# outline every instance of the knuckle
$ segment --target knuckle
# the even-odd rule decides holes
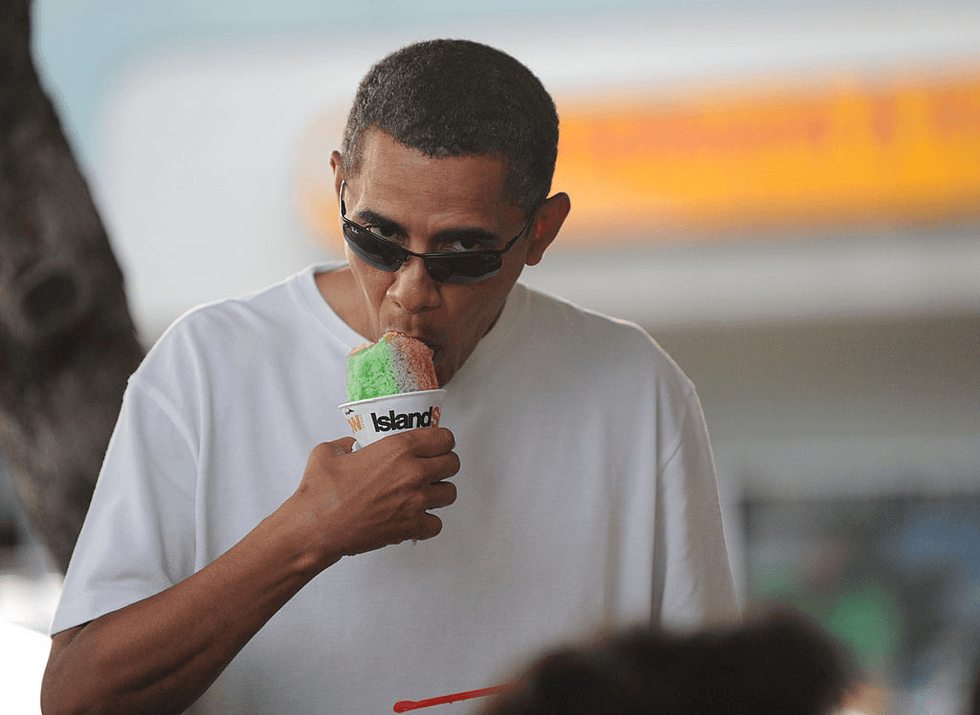
[[[315,446],[311,451],[308,461],[311,466],[319,468],[326,464],[329,461],[333,454],[332,448],[329,443],[322,443]]]
[[[428,506],[426,496],[420,491],[414,491],[407,500],[407,505],[411,513],[424,513]]]
[[[425,464],[415,460],[404,465],[406,473],[406,478],[408,482],[414,485],[422,485],[430,483],[432,480],[429,470]]]
[[[402,439],[407,449],[414,449],[423,444],[426,438],[426,429],[412,429],[399,435]]]

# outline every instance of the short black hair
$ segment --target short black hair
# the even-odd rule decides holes
[[[553,99],[536,76],[520,62],[500,50],[469,40],[440,39],[416,43],[399,49],[375,64],[361,81],[344,132],[342,148],[344,173],[355,176],[360,164],[363,139],[368,131],[378,128],[402,144],[433,158],[474,155],[501,156],[507,168],[506,191],[526,211],[535,208],[549,195],[557,154],[559,120]]]

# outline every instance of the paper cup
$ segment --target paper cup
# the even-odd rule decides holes
[[[413,429],[438,426],[441,415],[441,407],[446,391],[442,389],[402,393],[394,395],[351,402],[339,405],[359,446],[363,447],[387,436]]]

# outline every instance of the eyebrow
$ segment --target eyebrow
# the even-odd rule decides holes
[[[504,241],[499,236],[485,229],[477,227],[444,228],[432,237],[439,242],[468,239],[490,245],[499,244]],[[402,225],[397,222],[369,209],[355,211],[354,217],[361,223],[376,226],[388,232],[407,237],[408,233]]]

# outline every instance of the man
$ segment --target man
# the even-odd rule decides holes
[[[473,42],[438,41],[408,46],[374,66],[361,84],[344,136],[343,151],[330,156],[349,263],[316,266],[260,293],[191,311],[166,333],[132,379],[59,607],[42,697],[46,711],[177,712],[238,713],[378,713],[494,685],[513,663],[551,642],[616,624],[644,621],[684,627],[733,616],[735,607],[711,458],[698,402],[690,383],[640,329],[577,309],[516,283],[524,265],[536,265],[557,235],[571,203],[564,193],[549,195],[558,137],[555,105],[538,80],[512,57]],[[437,377],[447,391],[440,427],[409,431],[355,451],[338,405],[345,401],[345,358],[350,349],[389,330],[418,336],[433,348]],[[440,708],[443,713],[465,712],[466,702]]]

